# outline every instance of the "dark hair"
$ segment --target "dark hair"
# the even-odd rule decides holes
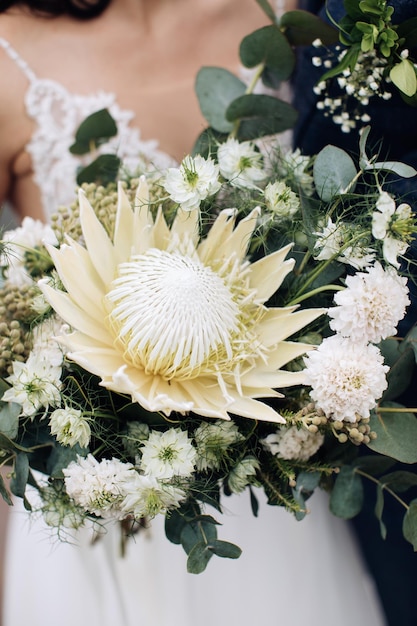
[[[35,13],[53,16],[68,15],[80,19],[90,19],[96,17],[102,13],[107,7],[112,0],[2,0],[0,4],[0,14],[15,6],[26,8]]]

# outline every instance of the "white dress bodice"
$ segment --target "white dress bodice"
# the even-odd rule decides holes
[[[81,122],[93,113],[103,109],[108,109],[116,123],[119,133],[97,149],[99,153],[105,152],[115,154],[121,158],[128,171],[132,172],[146,164],[158,168],[163,168],[172,164],[173,160],[158,149],[158,142],[154,140],[142,140],[139,129],[133,125],[134,112],[122,109],[117,103],[115,94],[102,91],[87,95],[80,95],[69,92],[64,85],[50,79],[38,77],[28,65],[4,38],[0,38],[0,46],[23,72],[29,82],[25,97],[25,107],[27,115],[35,122],[35,130],[26,148],[31,158],[33,171],[33,178],[40,190],[45,215],[48,219],[60,206],[70,204],[75,198],[75,177],[78,167],[87,163],[91,156],[83,157],[71,154],[69,148],[74,143],[76,131]]]
[[[31,522],[22,507],[13,507],[9,528],[5,580],[3,626],[71,626],[75,624],[99,626],[219,626],[264,624],[292,626],[383,626],[384,622],[372,584],[365,571],[346,523],[331,516],[327,509],[326,496],[313,497],[311,517],[299,523],[283,509],[266,505],[265,497],[260,494],[261,506],[258,520],[251,515],[248,493],[226,499],[226,514],[221,517],[220,538],[236,542],[244,550],[238,561],[213,558],[204,574],[194,576],[186,573],[186,557],[181,547],[169,543],[164,534],[162,516],[155,519],[150,532],[142,533],[129,543],[126,558],[119,558],[117,533],[109,531],[103,539],[91,547],[88,534],[80,532],[74,541],[77,545],[56,542],[41,522]],[[69,152],[78,125],[87,115],[107,107],[118,125],[119,133],[105,148],[114,150],[132,169],[142,158],[159,168],[171,163],[171,159],[159,151],[157,141],[142,141],[139,130],[133,126],[133,113],[120,108],[113,94],[102,92],[88,96],[71,94],[64,86],[45,78],[39,78],[3,38],[0,45],[24,72],[28,80],[25,104],[27,113],[35,122],[35,130],[27,148],[32,160],[35,181],[40,188],[46,215],[50,216],[60,204],[71,202],[74,197],[75,175],[80,159]]]

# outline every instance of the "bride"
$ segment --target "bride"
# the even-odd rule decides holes
[[[29,215],[46,221],[58,205],[73,201],[77,160],[67,152],[79,122],[92,112],[107,106],[118,123],[117,153],[128,161],[141,152],[162,167],[173,157],[180,160],[204,126],[193,92],[193,80],[201,65],[216,65],[238,71],[238,45],[242,37],[267,21],[254,0],[132,0],[34,0],[26,2],[7,0],[0,16],[0,131],[0,196],[10,202],[19,216]],[[53,542],[47,529],[40,521],[34,522],[17,504],[10,515],[6,548],[3,626],[48,626],[82,624],[93,626],[204,626],[237,622],[245,626],[261,621],[288,626],[351,626],[382,626],[384,622],[374,591],[345,523],[330,516],[325,498],[313,497],[310,516],[300,523],[278,507],[269,507],[260,493],[261,506],[258,520],[251,515],[249,499],[245,495],[226,499],[221,535],[241,545],[244,554],[236,561],[213,559],[204,573],[196,577],[186,573],[186,554],[166,540],[160,518],[128,544],[126,558],[119,558],[118,533],[110,531],[93,546],[87,532],[77,533],[73,544]]]

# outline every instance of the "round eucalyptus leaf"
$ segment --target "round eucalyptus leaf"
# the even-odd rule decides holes
[[[211,552],[222,558],[228,558],[235,559],[239,558],[242,552],[241,548],[236,545],[232,543],[220,540],[216,540],[209,543],[208,548]]]
[[[188,573],[198,574],[203,572],[206,568],[209,561],[212,558],[213,554],[208,548],[207,544],[202,541],[193,546],[189,554],[187,561],[187,569]]]
[[[323,21],[318,17],[307,11],[299,10],[285,12],[280,21],[280,25],[289,41],[291,45],[310,45],[314,40],[319,38],[326,45],[330,45],[338,42],[339,38],[338,31]]]
[[[227,119],[234,122],[239,121],[240,123],[238,130],[238,139],[242,141],[255,139],[259,137],[280,133],[293,127],[296,121],[298,115],[296,110],[289,104],[274,97],[266,95],[247,94],[238,98],[231,103],[227,110]]]
[[[371,416],[370,425],[372,431],[376,432],[378,436],[367,445],[371,450],[390,457],[404,463],[412,464],[417,462],[417,420],[414,414],[406,412],[384,412],[384,407],[403,409],[402,406],[393,402],[387,402],[377,410],[379,411]]]
[[[77,155],[86,154],[91,151],[91,144],[98,145],[117,135],[117,126],[113,118],[107,109],[102,109],[87,117],[80,125],[76,132],[75,138],[75,142],[70,148],[70,152]]]
[[[319,152],[314,162],[313,171],[315,186],[318,194],[321,199],[326,202],[330,202],[335,196],[344,192],[350,185],[354,179],[357,173],[356,167],[351,157],[344,150],[332,145],[328,145]],[[353,191],[353,187],[348,190]]]
[[[230,133],[233,129],[233,124],[226,119],[226,111],[232,101],[245,93],[246,88],[245,84],[230,72],[222,68],[214,67],[204,67],[197,73],[195,88],[201,111],[211,127],[216,131],[222,133]]]
[[[350,519],[356,516],[360,511],[362,507],[364,495],[362,481],[360,477],[356,472],[354,467],[348,466],[342,466],[334,484],[330,499],[330,509],[333,514],[344,519]]]
[[[87,166],[79,171],[77,175],[77,184],[80,185],[84,183],[93,183],[100,184],[104,186],[116,180],[121,161],[116,155],[108,154],[102,154],[100,156]]]
[[[295,55],[286,38],[277,26],[270,25],[259,29],[245,37],[242,41],[240,47],[240,57],[242,62],[245,67],[252,68],[262,63],[267,67],[274,69],[276,75],[282,80],[287,80],[291,75],[295,65]]]
[[[417,551],[417,500],[413,500],[409,505],[403,520],[403,534],[406,540],[410,542],[413,545],[414,551]]]

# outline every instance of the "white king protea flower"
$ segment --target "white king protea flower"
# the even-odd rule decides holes
[[[59,249],[50,248],[57,271],[67,293],[55,289],[45,283],[40,286],[51,305],[76,332],[59,339],[69,348],[68,357],[90,372],[102,378],[102,386],[115,392],[127,394],[147,410],[168,415],[173,411],[185,414],[191,411],[202,416],[229,419],[229,413],[261,420],[284,421],[272,408],[255,399],[280,396],[275,389],[303,383],[304,373],[283,371],[280,367],[307,351],[311,346],[284,340],[323,313],[320,309],[295,311],[295,308],[266,308],[264,304],[278,288],[293,266],[293,260],[285,260],[289,246],[252,264],[246,260],[247,247],[256,224],[257,211],[236,225],[230,210],[221,212],[205,239],[199,240],[199,211],[189,213],[180,208],[170,229],[160,211],[155,222],[148,210],[146,182],[141,180],[134,212],[120,188],[114,237],[111,241],[81,191],[80,198],[80,217],[86,248],[71,240]]]

